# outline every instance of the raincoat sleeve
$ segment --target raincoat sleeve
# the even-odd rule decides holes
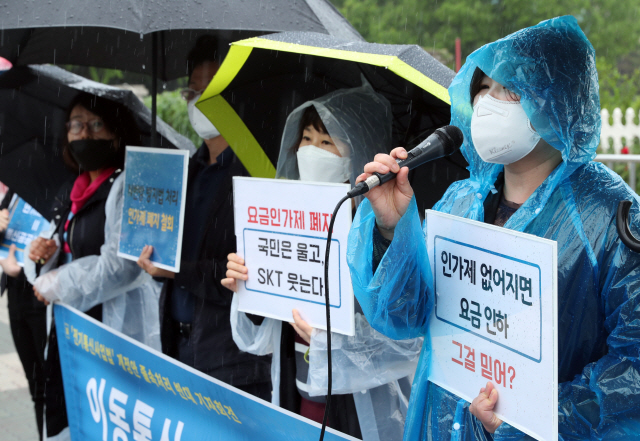
[[[230,320],[233,339],[236,344],[241,351],[247,352],[255,355],[262,356],[273,353],[277,333],[277,340],[279,341],[281,322],[275,319],[265,318],[260,325],[257,325],[249,319],[245,313],[238,310],[239,304],[238,294],[234,292],[231,307]]]
[[[355,217],[349,235],[347,258],[351,273],[354,292],[368,321],[374,329],[395,340],[412,339],[424,334],[433,301],[430,292],[432,277],[428,259],[424,233],[420,226],[415,196],[411,202],[407,211],[396,227],[393,239],[374,274],[372,270],[373,230],[375,223],[375,216],[368,200],[362,202]]]
[[[333,368],[332,393],[343,394],[362,392],[407,377],[415,372],[422,347],[422,338],[397,341],[392,340],[373,329],[362,315],[358,313],[355,316],[355,336],[348,336],[332,332],[332,362]],[[327,331],[314,329],[311,338],[309,356],[309,374],[308,378],[309,394],[313,396],[327,395]]]
[[[280,364],[280,352],[282,321],[269,318],[264,318],[261,324],[257,325],[245,313],[238,310],[239,304],[238,294],[234,292],[231,305],[230,320],[233,340],[240,350],[256,355],[261,356],[272,354],[271,372],[272,388],[272,403],[279,406],[280,380],[281,375]]]
[[[47,300],[59,300],[84,312],[96,305],[112,299],[151,281],[150,276],[137,266],[136,262],[117,257],[123,202],[124,172],[116,179],[108,196],[105,208],[105,242],[101,247],[99,255],[87,256],[73,261],[41,276],[36,279],[34,286]]]
[[[640,374],[640,255],[629,250],[620,240],[616,231],[615,216],[606,229],[606,243],[598,263],[600,275],[600,297],[605,319],[608,351],[607,355],[585,366],[582,372],[571,381],[559,384],[558,401],[559,405],[558,424],[560,439],[569,440],[579,439],[606,440],[630,439],[637,435],[640,424],[640,394],[638,390]],[[505,440],[532,439],[510,426],[503,423],[495,433],[494,439]],[[630,217],[631,225],[640,225],[640,215]]]

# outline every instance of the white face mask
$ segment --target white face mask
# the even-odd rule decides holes
[[[211,139],[220,135],[220,133],[212,123],[195,105],[202,94],[199,94],[187,103],[188,110],[188,114],[190,122],[195,132],[203,139]]]
[[[511,164],[523,158],[533,150],[541,138],[533,128],[520,102],[503,101],[495,99],[488,94],[479,99],[474,108],[471,123],[471,136],[476,150],[480,157],[486,162],[506,165]]]
[[[341,157],[318,147],[311,145],[298,148],[297,155],[298,168],[301,181],[323,182],[334,183],[343,183],[349,181],[351,169],[351,163],[350,158]]]

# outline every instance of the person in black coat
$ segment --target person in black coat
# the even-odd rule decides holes
[[[40,439],[42,439],[43,425],[44,393],[44,351],[47,336],[46,325],[46,307],[33,296],[32,286],[27,280],[22,269],[18,264],[15,257],[16,246],[12,244],[8,257],[0,260],[3,271],[0,281],[0,296],[7,290],[10,327],[15,346],[28,382],[30,394],[34,404],[37,425]],[[10,190],[4,197],[0,206],[0,242],[6,231],[8,220],[8,208],[15,192]]]
[[[183,96],[188,102],[189,117],[192,125],[204,142],[190,161],[189,167],[180,270],[177,274],[155,267],[150,260],[153,250],[151,246],[145,247],[138,261],[139,265],[151,275],[164,280],[160,301],[161,340],[164,353],[204,373],[267,401],[271,399],[270,357],[260,357],[240,351],[233,341],[230,322],[232,292],[223,287],[220,282],[225,276],[227,255],[236,250],[232,180],[233,176],[248,176],[247,171],[217,130],[194,105],[219,68],[216,51],[217,44],[213,37],[205,36],[198,41],[188,57],[189,88],[183,91]],[[255,316],[252,320],[261,320]]]
[[[122,106],[106,99],[86,94],[80,94],[71,103],[67,120],[67,136],[63,151],[63,157],[66,165],[77,174],[77,178],[64,184],[57,193],[49,217],[54,223],[60,244],[54,240],[41,237],[35,239],[30,245],[28,259],[37,263],[36,270],[38,276],[83,257],[100,255],[102,246],[105,242],[106,203],[114,182],[122,172],[126,145],[137,144],[141,136],[132,115]],[[45,364],[45,416],[47,437],[57,436],[68,427],[68,423],[57,338],[54,321],[49,335],[47,357]],[[83,312],[102,322],[102,303]],[[50,302],[37,289],[37,279],[30,297],[34,295],[46,305]]]

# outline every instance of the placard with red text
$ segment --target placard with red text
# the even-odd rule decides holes
[[[301,315],[312,327],[326,330],[325,294],[327,289],[324,272],[327,233],[335,206],[351,187],[346,184],[332,184],[256,178],[233,177],[235,228],[238,254],[245,259],[245,264],[249,271],[249,280],[239,284],[239,310],[245,312],[289,322],[293,321],[292,310],[297,309]],[[348,335],[354,335],[354,299],[349,270],[346,261],[347,240],[352,218],[351,206],[347,201],[337,215],[333,229],[329,263],[329,293],[332,331]]]
[[[429,334],[433,352],[430,361],[429,380],[470,402],[478,395],[481,388],[490,380],[499,392],[496,414],[504,421],[539,440],[557,440],[557,245],[554,241],[450,215],[427,210],[427,247],[434,278],[435,303],[429,326]]]

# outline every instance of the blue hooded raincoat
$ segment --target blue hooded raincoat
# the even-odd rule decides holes
[[[559,433],[562,440],[591,439],[595,440],[636,439],[640,434],[640,257],[622,244],[616,231],[616,211],[619,200],[633,200],[630,218],[633,230],[640,220],[637,196],[619,177],[601,164],[594,162],[601,126],[595,51],[573,17],[567,16],[548,20],[484,46],[471,54],[449,88],[452,104],[452,124],[462,128],[465,140],[461,150],[469,163],[470,179],[453,183],[434,209],[474,220],[484,221],[484,202],[504,166],[481,161],[471,141],[470,128],[472,110],[469,88],[472,75],[477,67],[493,79],[520,95],[524,110],[543,139],[561,152],[563,161],[513,215],[503,227],[558,241]],[[374,274],[372,270],[372,236],[375,220],[369,201],[360,205],[350,233],[348,255],[355,293],[371,326],[393,339],[404,339],[425,335],[433,302],[432,280],[424,236],[414,201],[397,226],[394,238]],[[469,403],[427,381],[429,346],[426,339],[413,386],[405,429],[404,440],[482,440],[492,438],[469,411]],[[494,435],[494,439],[523,439],[528,437],[504,422]]]

